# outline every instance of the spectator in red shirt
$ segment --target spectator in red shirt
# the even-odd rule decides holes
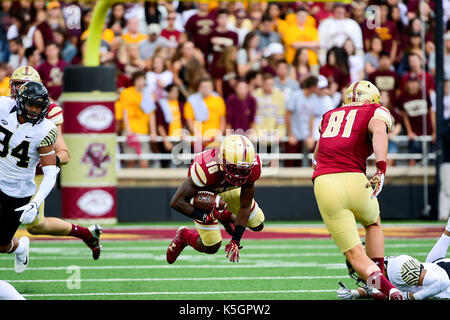
[[[396,91],[398,87],[400,80],[399,76],[394,70],[389,52],[381,51],[379,58],[379,68],[373,72],[369,75],[368,80],[374,84],[380,91],[384,91],[388,93],[389,97],[390,103],[395,104],[396,96]]]
[[[60,50],[55,42],[51,42],[45,46],[45,53],[46,59],[38,67],[37,71],[39,72],[42,82],[48,90],[50,98],[56,102],[59,98],[63,89],[63,72],[68,63],[61,59],[59,55]]]
[[[390,15],[391,8],[389,4],[385,3],[381,3],[379,6],[379,26],[376,27],[372,36],[377,35],[380,37],[383,42],[383,46],[384,50],[390,53],[392,61],[396,61],[395,60],[397,56],[400,39],[396,25],[394,21],[387,19]]]
[[[333,2],[324,2],[322,3],[314,3],[312,7],[311,8],[311,14],[316,20],[317,24],[317,28],[321,21],[333,16]]]
[[[237,80],[235,93],[230,95],[226,100],[226,124],[227,129],[238,130],[242,130],[244,134],[248,132],[246,131],[253,128],[257,105],[256,100],[251,94],[249,90],[249,85],[245,79],[241,78]]]
[[[175,28],[175,23],[177,16],[176,12],[174,11],[170,11],[172,12],[169,12],[166,19],[167,21],[167,25],[162,31],[160,36],[164,37],[169,40],[171,46],[176,47],[179,40],[179,35],[180,37],[181,32]]]
[[[406,80],[405,88],[398,100],[398,106],[402,116],[404,125],[409,139],[409,153],[422,153],[422,142],[415,140],[416,136],[429,135],[433,136],[433,142],[435,141],[436,131],[436,122],[435,113],[433,112],[429,94],[426,92],[426,98],[423,97],[420,80],[415,74],[410,74]],[[426,131],[423,125],[423,116],[426,116]],[[410,165],[414,165],[416,161],[410,160]]]
[[[234,88],[236,84],[236,80],[238,76],[238,71],[236,62],[237,52],[237,48],[234,46],[227,46],[224,50],[218,60],[211,74],[213,78],[216,91],[225,99],[231,94],[234,93]]]
[[[422,68],[422,57],[420,53],[416,52],[411,52],[408,57],[408,60],[410,71],[402,76],[400,87],[403,90],[405,90],[405,85],[409,78],[411,74],[415,75],[421,83],[423,77],[425,77],[425,81],[426,89],[428,94],[435,89],[435,84],[433,76]]]
[[[380,90],[380,93],[383,104],[389,111],[391,115],[394,120],[393,122],[393,126],[392,130],[388,134],[389,141],[388,144],[388,154],[394,153],[398,153],[399,151],[397,143],[392,139],[401,133],[403,126],[403,119],[401,115],[398,110],[390,99],[390,95],[388,91],[384,91]],[[388,166],[392,166],[396,163],[394,159],[387,159],[386,163]]]
[[[337,47],[332,47],[327,53],[326,64],[321,67],[319,71],[320,74],[326,77],[330,85],[335,84],[337,85],[337,90],[342,91],[350,82],[350,76],[348,60],[348,56],[345,49]]]
[[[216,24],[213,16],[209,14],[208,8],[209,4],[203,1],[198,4],[198,9],[197,13],[190,17],[185,26],[185,30],[190,36],[195,46],[201,50],[205,55],[208,51],[209,47],[210,36]]]
[[[238,47],[238,35],[236,32],[228,30],[227,24],[229,16],[228,10],[220,9],[217,13],[216,19],[217,25],[213,30],[210,35],[209,46],[209,51],[212,55],[212,59],[211,72],[214,73],[214,69],[225,47],[234,46]]]

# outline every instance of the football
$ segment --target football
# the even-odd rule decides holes
[[[200,210],[208,213],[215,207],[219,209],[219,210],[223,210],[225,208],[226,204],[225,200],[219,195],[214,194],[213,192],[205,191],[200,191],[192,198],[191,199],[190,203],[195,207]]]

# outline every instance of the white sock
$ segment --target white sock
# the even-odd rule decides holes
[[[19,241],[18,240],[18,245],[16,249],[13,253],[16,255],[18,255],[22,254],[25,250],[25,246]]]
[[[446,256],[447,252],[450,242],[450,236],[445,235],[447,234],[442,234],[442,235],[433,247],[429,253],[426,259],[426,262],[433,262]]]
[[[0,280],[0,300],[25,300],[25,298],[12,286],[7,282],[5,281]]]

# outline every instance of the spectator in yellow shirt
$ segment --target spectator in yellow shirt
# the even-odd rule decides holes
[[[308,13],[305,7],[299,7],[296,11],[296,24],[289,25],[285,30],[283,34],[283,39],[286,46],[286,59],[290,64],[293,62],[296,50],[300,48],[308,48],[308,58],[310,66],[318,66],[318,57],[316,52],[319,48],[319,38],[317,28],[307,23]]]
[[[264,135],[274,130],[278,132],[277,136],[282,137],[286,135],[285,116],[285,98],[283,92],[279,89],[275,87],[275,83],[274,76],[268,72],[263,75],[263,83],[261,88],[256,89],[253,93],[253,95],[257,101],[257,108],[255,118],[255,129],[257,130],[258,136]]]
[[[171,138],[181,139],[184,135],[183,128],[183,105],[179,100],[179,89],[175,84],[171,84],[164,88],[168,96],[159,100],[156,107],[156,119],[158,135],[162,137],[162,142],[158,143],[159,151],[165,153],[170,153],[172,150],[176,141],[171,140]],[[168,162],[163,162],[162,166],[167,167]],[[177,159],[172,159],[176,161],[170,165],[174,167]]]
[[[142,41],[147,39],[147,35],[139,32],[139,21],[138,19],[133,17],[128,20],[127,25],[127,32],[122,35],[122,40],[127,44],[138,44]]]
[[[262,87],[255,90],[253,94],[257,102],[257,106],[254,124],[258,138],[258,149],[262,153],[278,153],[280,138],[282,138],[286,135],[285,112],[285,99],[283,91],[275,87],[275,83],[274,76],[268,72],[263,75],[263,82]],[[278,162],[274,160],[269,162],[271,166],[276,166]]]
[[[127,135],[127,143],[123,146],[125,154],[133,154],[150,153],[150,146],[148,142],[137,142],[138,137],[150,136],[152,142],[156,140],[156,123],[154,105],[143,105],[143,94],[146,83],[145,76],[145,72],[141,71],[137,71],[132,76],[132,86],[123,90],[115,104],[116,121],[122,122],[122,135]],[[147,160],[139,160],[139,167],[146,168],[149,164]],[[135,167],[135,161],[127,161],[127,167]]]
[[[224,100],[217,93],[213,91],[213,84],[211,78],[202,78],[199,84],[197,93],[188,96],[184,111],[184,115],[188,129],[197,138],[201,138],[203,143],[203,148],[215,139],[215,137],[219,137],[223,135],[226,127],[226,108]]]
[[[10,94],[10,84],[9,86],[10,77],[8,77],[8,65],[5,63],[0,63],[0,96],[9,96]]]

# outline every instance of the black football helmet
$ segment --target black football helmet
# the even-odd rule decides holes
[[[17,109],[18,115],[22,116],[27,122],[31,122],[32,124],[36,124],[43,120],[47,116],[48,110],[50,103],[49,95],[47,90],[43,84],[35,81],[30,81],[23,84],[20,88],[17,95]],[[42,110],[38,113],[27,110],[27,105],[39,106]]]

